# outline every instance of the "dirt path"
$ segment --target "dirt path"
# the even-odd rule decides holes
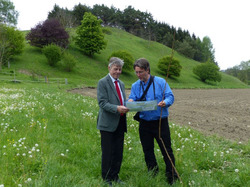
[[[240,141],[244,143],[248,141],[250,137],[250,89],[211,89],[211,90],[173,89],[173,92],[175,96],[175,102],[173,106],[171,106],[169,110],[170,112],[169,120],[176,124],[189,126],[204,133],[209,135],[216,134],[219,136],[224,137],[231,140]],[[70,91],[74,93],[78,93],[83,95],[92,97],[96,97],[96,89],[88,88],[83,88],[79,89],[75,89]],[[127,90],[127,97],[129,94],[131,90]]]

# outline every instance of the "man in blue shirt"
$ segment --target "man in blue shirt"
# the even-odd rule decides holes
[[[139,58],[134,64],[134,69],[137,76],[139,80],[132,84],[131,92],[128,101],[132,101],[145,100],[143,101],[157,100],[158,105],[157,110],[149,111],[144,111],[140,112],[139,117],[140,117],[139,124],[139,133],[142,146],[148,171],[152,171],[155,176],[159,169],[157,163],[154,152],[154,140],[155,138],[159,146],[165,162],[166,166],[166,176],[169,183],[172,184],[177,177],[177,175],[172,165],[176,164],[172,148],[171,147],[171,140],[168,119],[169,114],[168,109],[174,102],[174,96],[167,82],[162,78],[155,76],[150,75],[150,65],[148,61],[144,58]],[[164,143],[168,153],[168,156],[161,141],[159,137],[159,129],[160,129],[161,137]],[[148,85],[149,83],[150,86],[144,98],[141,98]],[[161,129],[159,127],[160,115],[161,117]],[[153,82],[151,84],[150,83],[150,78],[153,78]],[[171,159],[170,161],[169,156]]]

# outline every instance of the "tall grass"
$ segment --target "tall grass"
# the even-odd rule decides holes
[[[0,181],[0,185],[5,186],[97,186],[104,186],[101,177],[101,159],[100,134],[96,127],[96,122],[98,111],[97,101],[95,99],[76,94],[65,93],[65,92],[52,85],[40,85],[35,87],[31,84],[21,84],[17,85],[5,84],[0,89]],[[175,124],[170,124],[173,148],[176,159],[176,167],[183,182],[178,181],[172,186],[250,186],[250,143],[231,142],[217,137],[207,137],[189,128],[180,126]],[[126,182],[125,186],[168,186],[164,174],[164,163],[159,148],[157,144],[155,150],[160,169],[160,173],[155,177],[151,176],[147,171],[138,135],[138,123],[132,119],[133,113],[128,113],[128,132],[125,137],[124,154],[123,162],[120,174],[120,178]]]

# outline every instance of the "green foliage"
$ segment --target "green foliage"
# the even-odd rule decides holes
[[[177,46],[177,51],[187,57],[192,59],[194,58],[195,50],[188,42],[189,41],[184,40],[183,42],[178,42],[177,40],[178,48]]]
[[[215,58],[214,53],[215,55],[215,48],[214,50],[213,45],[210,38],[207,36],[203,38],[201,46],[202,46],[202,53],[204,56],[204,61],[202,62],[210,61],[214,63],[215,63]]]
[[[44,55],[45,55],[50,66],[54,66],[61,60],[62,56],[62,51],[60,47],[54,44],[50,44],[50,45],[44,47],[42,51]]]
[[[63,55],[63,57],[60,64],[63,68],[64,70],[68,72],[72,71],[72,70],[76,65],[77,61],[73,55],[72,55],[68,52],[64,52]]]
[[[102,31],[101,24],[102,21],[98,19],[97,18],[97,17],[90,13],[86,12],[83,17],[82,24],[77,28],[76,32],[77,36],[75,38],[75,42],[78,47],[82,50],[84,54],[88,56],[92,56],[96,53],[100,54],[100,51],[106,48],[107,43],[104,39],[104,35]]]
[[[16,25],[17,23],[17,21],[19,14],[15,9],[14,3],[9,0],[0,0],[0,24],[5,23],[3,24],[12,25]]]
[[[80,2],[79,4],[74,6],[72,13],[76,21],[76,24],[79,25],[80,25],[84,15],[86,12],[91,12],[91,8],[86,5],[82,5]]]
[[[234,68],[229,68],[225,70],[225,74],[226,73],[230,75],[234,76],[241,80],[243,82],[249,85],[250,85],[250,60],[246,61],[242,61],[240,65],[236,66],[232,67]]]
[[[123,50],[119,50],[114,52],[109,56],[108,60],[112,57],[117,57],[123,60],[124,62],[123,71],[126,72],[131,72],[133,69],[134,58],[133,57],[128,51]]]
[[[209,81],[220,82],[222,78],[220,73],[219,72],[219,67],[214,64],[215,63],[209,62],[205,62],[207,63],[202,63],[193,68],[193,73],[197,75],[201,80],[202,82]]]
[[[161,74],[163,75],[167,75],[167,72],[169,77],[173,76],[178,77],[180,76],[180,74],[182,67],[180,64],[179,60],[175,58],[171,58],[171,56],[166,56],[159,59],[158,63],[158,67],[160,71]],[[169,73],[168,71],[169,68]]]
[[[60,24],[65,28],[71,28],[76,26],[76,20],[74,16],[73,15],[72,11],[71,11],[66,8],[61,8],[56,4],[55,3],[53,10],[48,13],[48,19],[55,19],[59,20]]]
[[[3,65],[1,64],[6,65],[10,59],[14,57],[14,56],[22,53],[24,49],[24,42],[25,40],[22,32],[18,30],[13,27],[10,27],[3,24],[0,24],[0,66],[0,70],[2,66]]]

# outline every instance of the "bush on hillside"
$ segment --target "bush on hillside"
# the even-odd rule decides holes
[[[114,52],[109,56],[108,60],[112,57],[117,57],[123,60],[124,62],[124,64],[122,70],[125,72],[131,72],[133,69],[134,58],[133,57],[130,53],[124,50],[119,50]]]
[[[61,61],[61,63],[60,63],[64,70],[69,72],[72,71],[72,70],[75,66],[77,62],[74,56],[67,52],[66,51],[63,55],[63,57]]]
[[[54,44],[50,44],[50,45],[44,47],[42,51],[43,53],[46,57],[50,66],[54,66],[61,60],[62,56],[62,52],[60,47]]]
[[[193,73],[198,76],[201,80],[202,82],[211,81],[216,82],[220,82],[222,77],[221,78],[221,74],[219,72],[219,67],[217,66],[213,63],[208,61],[209,62],[203,63],[202,63],[198,65],[193,68]]]
[[[174,58],[171,58],[171,56],[164,56],[163,58],[159,59],[158,63],[158,67],[160,71],[160,73],[163,75],[167,75],[167,73],[169,77],[173,76],[178,77],[180,76],[180,74],[182,67],[180,64],[179,60]]]
[[[47,20],[42,23],[38,24],[35,28],[32,28],[30,32],[27,34],[26,39],[29,43],[30,45],[35,46],[41,48],[50,44],[55,44],[63,48],[64,48],[68,47],[69,43],[69,35],[61,25],[59,21],[56,19],[49,19],[51,20]]]

